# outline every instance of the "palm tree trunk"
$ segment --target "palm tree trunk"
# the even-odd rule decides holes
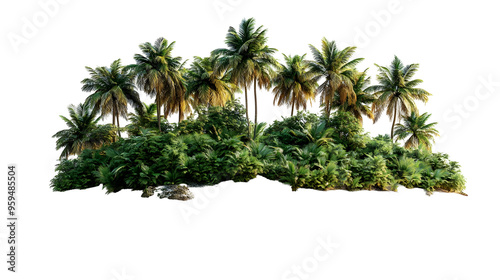
[[[291,117],[293,117],[294,110],[295,100],[295,96],[292,92],[293,96],[292,94],[292,106]]]
[[[158,90],[156,96],[157,113],[158,129],[161,134],[161,128],[160,111],[160,102],[158,92]]]
[[[178,106],[179,112],[179,122],[178,120],[179,124],[183,119],[182,103],[182,101],[180,101]]]
[[[396,99],[396,103],[394,107],[394,117],[391,130],[391,141],[393,140],[394,130],[396,118],[397,110],[397,101]]]
[[[255,107],[255,115],[254,132],[254,140],[256,136],[257,120],[257,100],[256,83],[256,77],[254,77],[254,91]]]
[[[326,108],[325,109],[326,117],[327,121],[330,117],[330,103],[328,99],[327,99],[325,104]]]
[[[250,126],[248,112],[248,104],[247,91],[247,87],[245,84],[245,102],[246,116],[248,128],[248,136],[250,139]]]
[[[120,130],[119,119],[118,106],[117,108],[116,100],[113,100],[113,116],[117,118],[116,119],[118,134],[119,138],[121,138],[121,134]]]
[[[118,112],[116,112],[116,117],[117,123],[118,135],[120,139],[121,137],[120,127],[119,120],[119,116]]]

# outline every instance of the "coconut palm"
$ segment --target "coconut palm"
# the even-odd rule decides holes
[[[231,79],[233,83],[244,89],[247,124],[250,132],[250,123],[248,115],[248,98],[247,91],[253,81],[255,99],[256,101],[256,86],[263,87],[270,87],[273,73],[271,65],[275,65],[276,61],[273,59],[272,55],[276,50],[265,45],[267,41],[266,32],[268,31],[261,26],[256,29],[254,18],[244,19],[240,23],[238,32],[231,26],[228,31],[225,41],[227,48],[223,48],[217,49],[212,52],[212,56],[220,56],[216,69],[217,72],[231,70]],[[255,116],[257,119],[257,104],[255,104],[256,112]]]
[[[163,96],[164,100],[162,102],[164,105],[164,114],[165,118],[171,114],[178,113],[178,122],[180,123],[184,118],[184,113],[191,113],[191,104],[194,101],[186,94],[187,86],[187,82],[184,77],[186,76],[187,70],[184,66],[187,60],[179,64],[173,69],[178,77],[177,78],[178,83],[176,84],[175,91],[170,93],[166,92]]]
[[[224,106],[227,101],[234,100],[234,93],[239,89],[235,84],[231,82],[231,71],[214,71],[218,58],[217,56],[204,57],[206,58],[195,57],[194,60],[186,74],[187,88],[186,94],[193,97],[194,106],[202,104],[209,106]]]
[[[291,112],[291,116],[293,116],[294,108],[298,110],[301,108],[306,109],[308,100],[312,106],[312,101],[315,97],[317,84],[315,80],[315,76],[309,71],[307,63],[305,61],[305,54],[301,56],[297,55],[293,56],[284,55],[286,65],[281,64],[274,82],[275,86],[273,90],[274,94],[275,94],[274,103],[280,106],[284,104],[291,105],[292,109]]]
[[[172,53],[175,42],[169,43],[165,38],[161,37],[155,41],[154,45],[148,42],[138,46],[143,54],[135,54],[134,57],[136,63],[128,66],[136,76],[136,80],[138,87],[149,95],[155,98],[155,102],[157,106],[157,116],[158,128],[161,132],[161,125],[160,114],[161,106],[170,98],[177,95],[182,94],[182,77],[179,71],[181,63],[181,57],[172,57]],[[182,104],[179,104],[180,110],[179,118],[182,116]],[[169,114],[165,114],[166,119]]]
[[[405,148],[414,148],[423,145],[427,150],[431,151],[431,145],[430,141],[434,141],[434,136],[439,136],[438,131],[434,128],[437,122],[429,123],[426,121],[430,118],[431,114],[426,113],[419,115],[415,112],[411,112],[410,116],[403,117],[403,124],[396,124],[394,133],[396,137],[396,141],[405,139],[409,136],[405,143]]]
[[[101,116],[111,114],[113,119],[112,123],[115,125],[115,119],[118,130],[118,135],[121,137],[120,131],[119,116],[127,118],[127,103],[131,104],[134,108],[140,108],[141,104],[139,95],[133,82],[134,78],[133,74],[122,66],[119,58],[113,62],[109,67],[98,67],[94,69],[86,66],[86,68],[90,74],[90,78],[86,78],[81,81],[83,85],[81,90],[88,92],[94,92],[86,98],[86,103],[90,104],[93,108],[101,113]]]
[[[370,83],[370,77],[367,76],[367,69],[362,72],[355,72],[353,76],[353,89],[356,96],[356,101],[352,104],[346,103],[342,103],[341,99],[339,94],[336,94],[335,98],[332,104],[332,108],[341,111],[349,112],[353,114],[358,120],[361,125],[363,124],[363,115],[373,120],[374,117],[371,108],[371,104],[374,102],[375,98],[373,95],[366,92],[366,89]]]
[[[341,104],[347,101],[350,105],[356,103],[356,96],[353,87],[352,81],[356,65],[364,59],[360,58],[350,60],[357,47],[350,47],[340,50],[334,41],[329,41],[323,37],[322,42],[321,51],[309,44],[314,60],[309,62],[312,72],[315,73],[317,80],[323,78],[324,82],[318,86],[317,91],[320,95],[320,102],[324,105],[326,117],[330,117],[331,105],[337,93],[340,97]]]
[[[372,109],[374,114],[374,123],[378,120],[384,111],[393,121],[391,131],[391,140],[393,139],[396,120],[404,116],[408,116],[410,112],[414,112],[418,114],[418,110],[414,100],[418,100],[426,102],[431,94],[425,90],[420,88],[415,88],[424,81],[417,79],[412,79],[419,67],[419,64],[412,64],[405,66],[396,55],[394,59],[389,67],[384,67],[374,64],[378,67],[379,73],[376,78],[380,84],[372,86],[366,89],[367,92],[373,93],[376,99],[372,105]]]
[[[156,117],[157,111],[157,107],[155,103],[148,105],[146,103],[142,103],[142,107],[136,108],[134,113],[129,113],[128,118],[131,124],[127,125],[127,129],[129,136],[134,135],[139,135],[141,129],[146,129],[155,128],[157,122]]]
[[[78,155],[85,149],[94,149],[98,148],[104,144],[108,144],[112,142],[115,136],[115,130],[114,125],[97,125],[100,119],[97,115],[97,111],[91,108],[90,104],[79,104],[78,106],[70,105],[68,108],[70,118],[60,116],[65,122],[69,129],[62,130],[53,135],[52,137],[57,138],[56,143],[56,150],[63,149],[59,159],[66,158],[67,160],[70,155]]]
[[[257,52],[257,58],[254,63],[253,84],[254,93],[255,111],[255,118],[254,125],[258,125],[258,113],[257,90],[257,85],[260,89],[264,88],[268,90],[271,88],[273,79],[276,75],[274,68],[278,68],[279,64],[272,55],[276,50],[268,47],[269,46],[265,46]],[[256,134],[257,130],[254,130],[254,138],[256,138]],[[266,42],[268,38],[265,38],[262,43]]]

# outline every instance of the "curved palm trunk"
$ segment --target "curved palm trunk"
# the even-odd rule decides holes
[[[293,93],[292,98],[292,106],[291,117],[293,117],[295,102],[295,96]]]
[[[245,84],[245,102],[246,116],[248,128],[248,136],[250,139],[250,126],[248,112],[248,104],[247,91],[247,87]]]
[[[394,130],[396,118],[397,108],[397,100],[394,108],[394,117],[391,130],[391,140],[393,140]]]
[[[256,136],[257,120],[257,100],[256,83],[256,77],[254,77],[254,91],[255,107],[255,120],[254,127],[255,125],[254,130],[254,140]]]

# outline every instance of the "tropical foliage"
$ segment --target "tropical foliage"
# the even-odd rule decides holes
[[[430,95],[426,90],[416,87],[424,81],[417,79],[412,79],[420,65],[416,64],[404,65],[396,55],[394,59],[389,67],[385,67],[377,65],[379,72],[377,79],[380,84],[372,86],[366,89],[367,92],[373,92],[376,99],[373,103],[372,109],[374,113],[374,122],[378,121],[384,111],[393,121],[391,131],[391,139],[393,139],[396,120],[408,115],[412,112],[418,113],[418,109],[415,103],[416,100],[427,102]]]
[[[348,47],[344,49],[339,49],[334,41],[328,41],[325,37],[322,40],[321,51],[312,45],[310,47],[314,60],[309,62],[312,72],[316,74],[316,80],[323,79],[317,90],[320,95],[320,102],[324,105],[325,115],[330,117],[331,106],[334,101],[335,95],[339,95],[341,104],[347,101],[350,104],[354,104],[356,100],[356,96],[354,91],[352,82],[355,71],[355,66],[364,59],[363,58],[351,59],[357,47]]]
[[[275,94],[274,103],[280,106],[285,104],[291,106],[291,116],[293,116],[294,108],[298,110],[301,108],[306,109],[308,100],[311,104],[315,97],[317,84],[315,80],[315,76],[309,71],[308,66],[305,61],[305,55],[301,56],[288,56],[284,55],[286,65],[281,64],[274,82],[275,86],[273,90],[274,94]]]
[[[224,106],[228,100],[234,100],[234,93],[240,89],[235,84],[231,82],[231,70],[224,70],[214,71],[219,58],[218,55],[204,58],[195,57],[194,60],[186,74],[185,80],[187,81],[187,95],[193,98],[193,103],[197,106],[201,105],[210,106]]]
[[[133,82],[134,77],[130,72],[121,65],[120,59],[113,61],[110,67],[98,67],[94,69],[87,67],[86,68],[90,74],[90,78],[85,78],[82,82],[82,90],[88,92],[93,92],[86,100],[87,103],[94,107],[94,110],[100,111],[102,117],[111,113],[113,121],[113,125],[115,125],[115,119],[118,130],[118,135],[121,137],[119,121],[120,116],[127,118],[127,103],[129,103],[135,108],[139,108],[141,105],[139,94],[136,90],[136,86]]]
[[[245,99],[246,116],[249,129],[250,129],[250,121],[248,115],[248,96],[247,91],[253,83],[255,104],[255,124],[257,124],[257,86],[260,88],[270,88],[274,73],[273,67],[277,66],[277,62],[272,55],[277,50],[266,45],[267,39],[266,35],[267,31],[263,26],[255,28],[255,19],[251,18],[249,19],[243,19],[240,24],[238,32],[232,25],[228,30],[225,41],[227,48],[221,48],[213,51],[211,55],[219,57],[216,68],[218,72],[223,71],[231,70],[231,81],[240,87],[244,89]]]
[[[96,111],[93,111],[88,104],[79,104],[78,106],[70,105],[68,108],[69,114],[69,118],[62,116],[59,117],[65,122],[69,129],[61,130],[52,136],[57,139],[56,144],[56,150],[63,149],[60,158],[68,159],[69,156],[74,155],[78,155],[86,149],[94,149],[98,148],[104,144],[109,144],[115,137],[116,128],[112,125],[99,125],[98,122],[101,118],[96,116]]]
[[[405,148],[414,148],[420,145],[429,150],[431,150],[431,141],[434,141],[434,137],[439,135],[438,131],[434,127],[438,124],[435,122],[431,123],[427,123],[427,120],[430,118],[431,114],[425,113],[419,116],[414,112],[412,112],[411,115],[403,118],[403,124],[396,124],[395,130],[396,140],[403,140],[408,138],[404,144]]]
[[[147,42],[138,46],[143,54],[134,54],[135,63],[125,68],[130,69],[135,76],[138,87],[151,96],[154,97],[157,109],[157,120],[158,130],[161,131],[160,112],[163,105],[169,100],[175,99],[180,95],[185,94],[182,76],[180,72],[181,64],[181,58],[172,56],[173,49],[175,42],[169,43],[165,38],[159,37],[154,44]],[[184,104],[180,104],[180,112],[182,113],[182,108]],[[165,118],[169,115],[165,113]],[[179,114],[180,119],[182,114]]]
[[[277,50],[267,46],[267,30],[257,26],[252,18],[241,22],[238,31],[231,26],[226,35],[226,47],[212,51],[210,57],[195,57],[188,69],[180,57],[173,56],[174,43],[160,37],[154,44],[146,43],[140,45],[141,54],[134,54],[135,64],[123,67],[118,59],[109,67],[87,68],[91,77],[83,80],[83,90],[91,93],[84,104],[68,106],[69,118],[61,117],[69,128],[55,133],[56,149],[62,149],[56,175],[50,182],[54,191],[90,188],[101,184],[109,194],[124,189],[141,190],[153,186],[183,183],[209,185],[229,180],[245,182],[259,176],[289,184],[294,191],[300,188],[357,190],[397,190],[398,186],[423,189],[430,193],[437,191],[463,193],[466,181],[457,162],[449,160],[448,155],[431,152],[431,143],[438,134],[435,123],[429,123],[430,113],[419,115],[415,100],[427,102],[430,93],[417,87],[423,81],[413,78],[419,64],[404,65],[396,56],[389,67],[378,66],[377,85],[370,86],[370,78],[365,71],[357,71],[356,66],[363,58],[352,59],[356,47],[338,48],[335,42],[323,38],[320,50],[310,44],[313,60],[307,60],[306,55],[284,56],[284,63],[278,64],[273,55]],[[291,105],[291,115],[268,124],[257,120],[257,88],[272,89],[275,105]],[[392,119],[391,135],[381,135],[371,138],[362,127],[363,116],[377,121],[384,112]],[[248,114],[248,90],[254,87],[255,121],[251,124]],[[127,136],[114,141],[121,117],[128,117]],[[320,97],[321,115],[303,111],[316,96]],[[154,104],[141,103],[136,87],[155,99]],[[112,115],[112,124],[99,124],[101,116]],[[246,104],[241,104],[234,94],[243,91]],[[179,113],[178,123],[169,123],[167,117]],[[127,104],[133,105],[134,111],[129,114]],[[401,147],[398,140],[406,141]]]
[[[335,109],[339,111],[349,112],[350,113],[357,118],[362,126],[363,120],[363,116],[365,116],[372,120],[373,120],[374,116],[371,109],[371,105],[376,99],[373,95],[366,92],[367,87],[370,83],[370,77],[367,76],[366,70],[363,72],[356,72],[353,77],[353,90],[356,96],[356,101],[353,103],[342,102],[339,94],[336,94],[333,102],[332,103],[332,109]]]

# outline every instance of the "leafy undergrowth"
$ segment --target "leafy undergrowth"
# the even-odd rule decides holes
[[[264,130],[264,124],[258,124],[254,139],[249,138],[243,108],[238,104],[231,104],[225,107],[213,107],[201,109],[197,119],[189,119],[161,134],[153,129],[143,130],[136,136],[125,138],[96,150],[86,150],[74,159],[63,159],[56,168],[57,174],[50,182],[54,192],[94,187],[102,183],[108,193],[115,192],[125,189],[142,190],[149,186],[165,185],[182,183],[211,185],[227,180],[246,182],[260,175],[266,178],[289,184],[293,190],[308,188],[322,190],[343,189],[352,191],[359,190],[375,190],[396,191],[399,184],[408,188],[423,188],[429,193],[440,191],[464,194],[465,182],[458,163],[450,160],[446,154],[430,152],[422,147],[409,150],[393,143],[387,135],[371,138],[366,135],[356,119],[348,113],[337,112],[327,119],[311,114],[300,112],[295,116],[276,121]]]

